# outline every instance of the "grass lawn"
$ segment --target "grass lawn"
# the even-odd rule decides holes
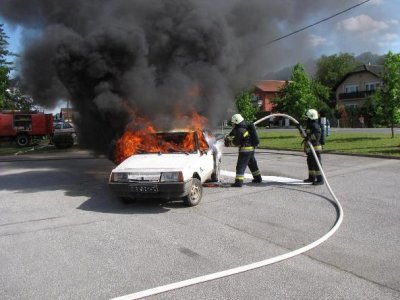
[[[342,133],[331,132],[331,135],[325,138],[324,153],[343,153],[369,155],[376,155],[400,157],[400,135],[395,135],[395,139],[392,139],[390,134],[382,133]],[[270,131],[272,132],[262,131],[259,134],[261,148],[287,150],[298,150],[302,151],[303,147],[301,144],[302,140],[299,133],[292,131],[284,132]]]
[[[390,134],[384,133],[344,133],[332,132],[326,139],[323,153],[343,153],[369,155],[376,155],[400,157],[400,135],[397,134],[393,140]],[[302,151],[303,147],[301,144],[302,139],[297,131],[258,131],[260,139],[260,148],[284,150],[295,150]],[[49,145],[49,140],[38,140],[35,144],[28,147],[18,147],[14,144],[10,144],[10,142],[0,142],[0,155],[17,155],[66,151],[55,148],[53,145]]]

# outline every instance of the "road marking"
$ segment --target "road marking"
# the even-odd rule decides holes
[[[186,287],[230,276],[263,267],[296,256],[312,249],[319,245],[331,237],[341,225],[343,218],[343,211],[341,206],[335,195],[331,190],[329,184],[324,175],[323,175],[326,183],[334,199],[334,203],[338,206],[338,215],[335,223],[331,229],[324,235],[317,240],[305,246],[287,253],[261,261],[238,267],[189,279],[149,289],[127,295],[114,298],[110,300],[131,300],[138,299]],[[291,184],[302,184],[304,183],[300,180],[283,177],[267,176],[262,176],[263,180]],[[235,173],[233,172],[221,170],[221,174],[227,176],[234,177]],[[245,178],[252,178],[252,174],[245,174]]]
[[[263,182],[274,182],[278,183],[295,184],[303,184],[305,183],[301,180],[286,177],[270,176],[262,176]],[[225,176],[231,177],[235,177],[236,176],[235,172],[223,170],[221,170],[220,175]],[[253,177],[251,174],[247,173],[245,175],[246,180],[247,179],[252,179]]]

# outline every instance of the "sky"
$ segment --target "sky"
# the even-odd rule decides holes
[[[17,54],[21,52],[23,48],[22,41],[22,29],[21,27],[11,26],[1,18],[0,19],[0,24],[4,24],[4,29],[6,33],[7,36],[9,37],[8,42],[9,43],[8,50],[13,53]],[[61,108],[64,108],[68,106],[67,101],[62,99],[60,99],[53,108],[41,108],[42,111],[43,109],[46,113],[50,113],[55,114],[60,112]],[[17,71],[13,71],[11,74],[12,77],[17,75]],[[15,60],[15,58],[13,57],[9,57],[10,62]]]
[[[315,53],[328,54],[343,52],[358,54],[369,51],[378,54],[385,54],[390,50],[397,53],[400,53],[400,18],[398,13],[400,10],[400,0],[373,0],[351,11],[330,20],[311,29],[307,33],[307,37],[316,51]]]
[[[309,49],[301,51],[296,55],[292,52],[288,53],[284,64],[274,67],[283,68],[299,62],[301,63],[311,59],[315,59],[323,55],[330,55],[342,52],[348,52],[356,55],[366,52],[371,52],[375,54],[386,54],[389,50],[396,53],[400,53],[400,16],[397,11],[400,11],[400,0],[372,0],[356,8],[296,34],[296,37],[292,36],[283,39],[265,47],[270,47],[274,51],[282,51],[283,57],[287,48],[295,48],[297,39],[302,39],[308,42]],[[313,14],[307,14],[307,18],[285,23],[276,24],[281,30],[287,34],[331,16],[339,12],[336,7],[330,12],[327,10]],[[24,31],[21,27],[9,24],[5,20],[0,18],[0,23],[4,24],[6,33],[9,38],[9,51],[20,54],[23,50]],[[60,106],[65,106],[65,102],[61,101],[54,110],[58,110]],[[264,45],[268,44],[269,40],[266,40]]]
[[[310,43],[312,47],[310,54],[314,57],[342,52],[349,52],[357,55],[361,53],[369,51],[378,54],[384,54],[390,51],[400,53],[400,16],[398,12],[400,11],[400,0],[371,0],[371,1],[346,13],[308,29],[301,33]],[[22,29],[19,27],[11,26],[0,17],[0,23],[4,23],[6,33],[9,38],[9,50],[18,54],[22,49]],[[287,28],[287,33],[289,33],[330,16],[329,15],[315,15],[313,18],[297,24],[297,27]],[[291,37],[287,37],[284,42],[291,43]],[[332,9],[332,15],[338,12]]]

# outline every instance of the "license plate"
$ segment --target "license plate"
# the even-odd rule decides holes
[[[158,192],[158,186],[156,185],[131,185],[130,188],[132,192],[139,193],[154,193]]]

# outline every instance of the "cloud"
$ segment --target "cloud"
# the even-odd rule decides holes
[[[400,38],[399,34],[393,33],[387,33],[383,35],[382,35],[379,40],[377,44],[379,45],[377,46],[388,48],[392,48],[400,45],[399,38]]]
[[[398,32],[399,20],[386,18],[388,19],[382,21],[374,19],[368,15],[364,14],[354,17],[348,18],[337,23],[336,29],[341,41],[352,42],[353,47],[357,47],[360,49],[375,49],[375,51],[381,51],[385,48],[392,49],[397,49],[400,44],[399,39],[400,37]]]
[[[399,21],[397,20],[389,20],[387,23],[390,25],[397,26],[395,25],[399,25]]]
[[[326,45],[328,44],[328,40],[325,38],[317,35],[311,34],[307,37],[308,44],[309,43],[312,47],[316,47]]]
[[[352,32],[358,32],[362,33],[367,32],[376,32],[384,30],[389,28],[395,21],[387,21],[389,22],[375,20],[367,15],[364,14],[359,16],[349,18],[341,21],[337,23],[337,29],[340,30]]]
[[[399,39],[399,35],[395,33],[387,33],[382,36],[382,41],[387,42],[394,42],[398,40]]]

